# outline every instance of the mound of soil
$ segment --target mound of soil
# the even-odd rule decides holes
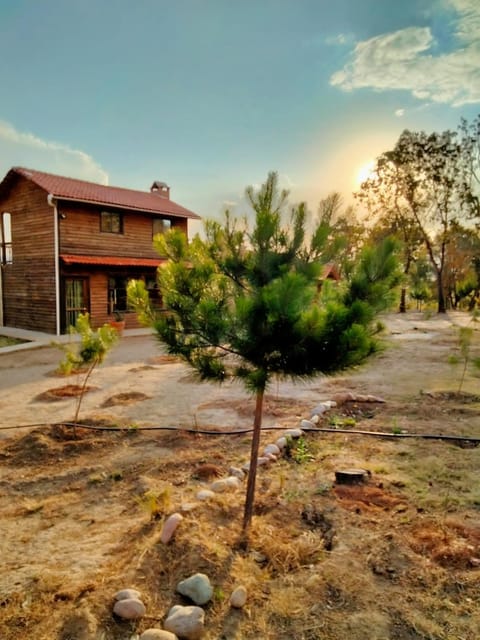
[[[140,392],[126,392],[113,395],[103,402],[102,407],[109,407],[119,405],[129,405],[143,400],[150,399],[150,396]]]
[[[76,397],[93,390],[97,389],[97,387],[89,386],[83,387],[82,385],[68,384],[60,387],[49,389],[35,396],[34,401],[53,402],[59,401],[67,398]]]

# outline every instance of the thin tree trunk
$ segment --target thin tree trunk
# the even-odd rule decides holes
[[[437,284],[438,306],[438,313],[446,313],[446,302],[445,295],[443,287],[443,282],[442,275],[441,271],[437,271]]]
[[[80,410],[81,405],[85,392],[87,382],[95,367],[98,363],[100,359],[96,358],[88,369],[83,382],[82,387],[77,400],[76,409],[73,422],[74,424],[73,428],[74,438],[76,437],[76,427]]]
[[[257,392],[252,441],[251,450],[250,463],[247,484],[246,500],[245,505],[242,531],[246,532],[251,523],[253,513],[257,465],[260,441],[264,393],[263,389]]]
[[[399,311],[401,313],[406,313],[406,287],[402,287],[401,290],[400,298]]]

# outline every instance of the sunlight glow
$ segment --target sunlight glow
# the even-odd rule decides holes
[[[361,166],[358,170],[356,176],[356,183],[358,187],[364,182],[370,178],[374,176],[375,160],[370,160],[370,161]]]

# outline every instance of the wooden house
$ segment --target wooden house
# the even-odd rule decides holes
[[[98,326],[113,319],[120,313],[125,315],[127,329],[138,326],[135,314],[127,311],[126,284],[130,278],[143,279],[154,297],[156,293],[156,271],[162,260],[153,247],[153,236],[177,227],[188,234],[188,220],[198,220],[199,216],[171,200],[169,186],[156,180],[147,192],[103,185],[23,168],[15,167],[10,170],[0,185],[0,325],[57,334],[65,333],[81,312],[90,312],[92,326]]]

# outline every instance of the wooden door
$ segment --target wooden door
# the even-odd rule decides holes
[[[70,325],[74,326],[79,314],[88,312],[88,282],[87,278],[65,278],[65,325],[64,329],[67,331]]]

